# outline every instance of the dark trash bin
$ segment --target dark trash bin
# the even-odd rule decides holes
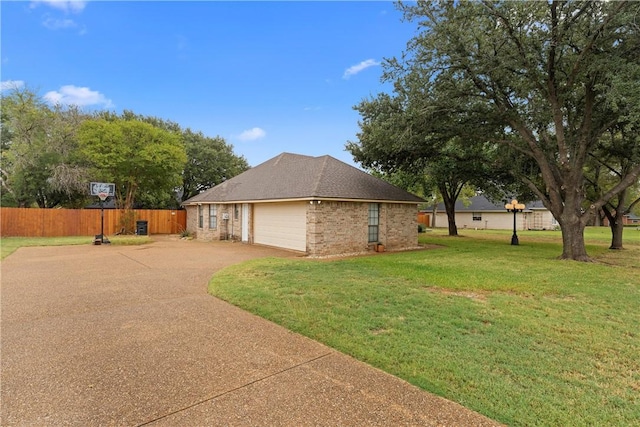
[[[140,221],[136,221],[136,235],[148,235],[148,222],[145,220],[138,220]]]

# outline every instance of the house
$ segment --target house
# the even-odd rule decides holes
[[[638,216],[632,213],[628,213],[630,214],[625,214],[622,218],[622,225],[627,226],[640,225],[640,216]],[[603,225],[607,227],[611,225],[609,220],[606,216],[603,220]]]
[[[311,256],[320,256],[357,253],[373,249],[376,243],[382,243],[388,251],[418,247],[417,219],[418,205],[422,199],[330,156],[315,157],[283,153],[187,200],[183,204],[187,211],[187,230],[202,240],[238,240],[248,243],[265,245],[303,252]]]
[[[456,224],[458,228],[489,229],[513,229],[513,213],[506,210],[504,206],[507,201],[500,203],[494,203],[481,194],[471,198],[466,205],[461,199],[457,201],[455,206],[456,214]],[[525,210],[516,214],[516,230],[548,230],[557,229],[559,225],[549,210],[539,201],[525,203]],[[448,222],[444,204],[440,203],[437,208],[436,219],[436,227],[448,227]]]
[[[640,216],[632,214],[628,214],[624,216],[623,224],[627,225],[640,225]]]

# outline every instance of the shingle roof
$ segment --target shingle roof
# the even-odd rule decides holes
[[[506,201],[495,203],[489,200],[484,195],[478,195],[469,199],[470,203],[471,204],[465,205],[461,199],[456,200],[455,211],[466,212],[483,212],[492,211],[507,212],[504,207],[505,203],[509,203],[511,201]],[[533,201],[525,204],[526,211],[540,209],[546,209],[541,201]],[[437,208],[438,210],[443,211],[445,210],[444,203],[440,203]]]
[[[288,153],[283,153],[187,200],[183,204],[215,202],[244,202],[301,199],[333,199],[406,202],[421,203],[422,199],[401,189],[330,156],[314,157]]]

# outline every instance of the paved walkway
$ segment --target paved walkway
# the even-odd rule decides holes
[[[453,403],[421,391],[402,381],[206,294],[206,285],[213,272],[230,264],[257,257],[294,255],[284,251],[232,243],[204,243],[163,236],[153,244],[142,246],[83,246],[23,248],[1,262],[1,358],[0,425],[5,426],[306,426],[496,425],[494,422]]]

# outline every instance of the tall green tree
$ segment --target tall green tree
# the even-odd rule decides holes
[[[89,179],[89,172],[88,165],[83,160],[79,151],[77,133],[81,125],[89,116],[76,106],[67,106],[55,105],[52,109],[51,119],[49,123],[48,140],[48,150],[54,153],[55,162],[51,166],[50,175],[47,179],[47,184],[52,191],[59,195],[63,206],[76,208],[84,206],[87,201],[87,183]]]
[[[36,204],[40,207],[78,207],[86,200],[86,187],[87,171],[77,156],[77,142],[76,133],[80,125],[88,116],[76,107],[49,106],[30,88],[16,88],[9,95],[3,96],[0,104],[2,120],[1,147],[2,162],[0,174],[2,178],[2,204],[26,207]]]
[[[199,132],[195,132],[190,129],[185,129],[183,136],[188,160],[183,171],[182,202],[212,187],[249,169],[249,165],[244,157],[234,154],[233,147],[220,137],[208,137]]]
[[[181,174],[186,161],[184,145],[179,135],[173,132],[169,132],[138,120],[96,118],[85,121],[80,128],[78,135],[82,153],[90,164],[94,172],[93,179],[97,181],[112,182],[116,184],[116,205],[123,210],[132,210],[139,192],[162,192],[170,195],[181,183]]]
[[[121,115],[110,112],[99,112],[98,117],[111,121],[120,119],[131,120],[136,120],[150,124],[157,128],[180,135],[185,146],[187,159],[182,175],[182,185],[174,191],[178,197],[167,197],[167,193],[155,193],[143,192],[138,199],[144,206],[155,207],[173,207],[183,201],[248,169],[248,164],[243,156],[236,155],[233,151],[233,146],[220,137],[207,137],[202,132],[182,128],[175,122],[156,117],[140,115],[126,109]]]
[[[637,130],[640,118],[640,29],[637,23],[640,7],[639,2],[590,2],[574,1],[516,2],[487,0],[478,2],[424,1],[399,5],[406,19],[417,23],[421,31],[410,41],[403,57],[386,62],[387,75],[395,79],[395,90],[411,91],[428,99],[423,117],[426,121],[435,114],[456,115],[467,113],[478,123],[484,121],[490,127],[500,124],[502,132],[482,132],[487,140],[499,146],[512,165],[511,173],[520,179],[553,214],[562,228],[563,252],[560,258],[588,261],[583,230],[596,212],[615,196],[638,181],[640,162],[634,161],[619,180],[586,206],[585,170],[603,134],[620,123]],[[409,77],[422,84],[407,84]],[[477,124],[471,129],[482,130]]]
[[[372,99],[364,100],[354,108],[360,113],[358,141],[348,143],[346,147],[355,160],[367,168],[393,174],[400,172],[414,176],[416,181],[422,181],[430,188],[436,188],[444,204],[448,222],[449,235],[456,236],[458,232],[455,220],[455,205],[463,190],[467,188],[488,193],[496,193],[499,186],[510,180],[502,169],[495,144],[487,143],[487,136],[482,133],[497,130],[488,125],[481,130],[478,125],[486,123],[481,119],[476,120],[477,113],[460,112],[445,114],[432,110],[432,105],[438,105],[436,92],[427,93],[422,90],[424,82],[420,73],[411,72],[397,80],[394,97],[384,93]]]
[[[597,200],[602,193],[616,184],[623,177],[628,174],[630,168],[640,161],[640,132],[633,130],[629,130],[624,126],[617,126],[604,135],[595,154],[591,153],[591,165],[585,174],[585,178],[588,182],[587,189],[587,200]],[[623,249],[624,216],[630,213],[634,206],[640,204],[640,198],[637,194],[640,190],[640,179],[634,184],[625,188],[613,197],[601,208],[604,215],[608,220],[612,235],[610,249]]]

